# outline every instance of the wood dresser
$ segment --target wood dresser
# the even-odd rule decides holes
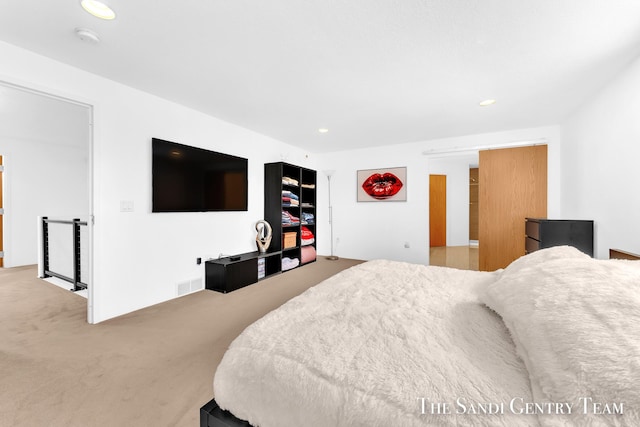
[[[609,252],[609,258],[612,259],[634,260],[640,260],[640,255],[625,251],[624,251],[617,249],[610,249]]]

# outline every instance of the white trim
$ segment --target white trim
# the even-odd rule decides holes
[[[479,146],[463,147],[439,148],[424,150],[422,154],[429,157],[444,157],[448,155],[471,154],[483,150],[488,150],[506,148],[524,147],[527,146],[543,145],[548,143],[547,138],[538,138],[540,139],[501,143]]]
[[[95,149],[94,145],[95,137],[95,127],[94,123],[95,111],[95,106],[91,104],[87,104],[89,109],[89,121],[88,126],[90,127],[89,134],[88,166],[89,194],[89,218],[87,222],[88,238],[89,251],[88,256],[88,276],[84,281],[87,285],[87,321],[90,325],[94,323],[94,303],[95,291],[94,268],[94,235],[95,213],[94,190],[95,180],[94,159]]]
[[[27,86],[25,86],[29,83],[13,83],[5,76],[0,75],[0,85],[11,88],[46,97],[52,99],[64,101],[72,104],[87,107],[93,107],[90,103],[73,99],[67,96],[45,91],[48,89],[39,89]]]

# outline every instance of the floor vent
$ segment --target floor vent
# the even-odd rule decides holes
[[[177,289],[177,295],[180,296],[187,294],[191,292],[190,287],[190,282],[188,281],[186,282],[178,283],[176,287]]]
[[[194,292],[204,289],[203,280],[202,278],[195,278],[188,281],[182,282],[177,284],[176,287],[177,296],[180,296]]]

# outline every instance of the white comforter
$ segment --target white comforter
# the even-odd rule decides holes
[[[528,376],[500,317],[478,301],[478,291],[499,278],[500,273],[483,273],[380,260],[365,263],[342,272],[305,292],[250,326],[232,343],[217,370],[214,382],[214,395],[219,405],[255,426],[266,427],[343,427],[446,426],[530,426],[538,424],[536,416],[519,414],[519,409],[532,400]]]
[[[221,407],[259,427],[284,427],[527,426],[640,426],[640,261],[597,261],[568,246],[537,251],[515,261],[502,272],[482,273],[385,261],[373,261],[351,268],[319,284],[247,328],[232,344],[218,368],[214,381],[215,398]]]

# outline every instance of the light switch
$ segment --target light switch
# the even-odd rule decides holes
[[[123,212],[133,212],[134,210],[134,202],[132,201],[121,201],[120,204],[120,211]]]

